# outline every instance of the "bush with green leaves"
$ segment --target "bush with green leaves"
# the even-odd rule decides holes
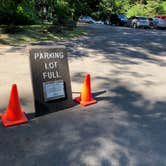
[[[68,2],[63,0],[58,0],[54,2],[54,6],[55,14],[54,16],[55,18],[54,22],[57,22],[63,25],[64,23],[65,25],[66,20],[68,20],[71,16],[71,10],[70,10]]]
[[[34,6],[35,1],[33,0],[26,1],[26,0],[21,1],[17,0],[2,0],[2,2],[0,6],[0,23],[3,24],[18,24],[16,25],[34,24],[38,19]]]
[[[128,13],[126,13],[128,17],[135,16],[145,16],[146,14],[145,5],[142,5],[138,4],[133,6],[126,12]]]
[[[156,15],[166,15],[166,0],[1,0],[0,11],[0,24],[31,24],[44,23],[44,20],[49,18],[50,22],[53,20],[53,24],[57,26],[65,26],[74,27],[75,23],[78,19],[80,15],[88,15],[98,20],[101,19],[103,20],[108,19],[111,14],[115,14],[122,13],[126,14],[128,17],[137,15],[141,15],[150,17],[154,17]]]
[[[73,29],[76,25],[76,24],[73,18],[73,11],[70,7],[68,2],[63,0],[58,0],[54,1],[54,11],[55,11],[54,15],[54,19],[53,24],[61,26],[65,26],[71,29]]]

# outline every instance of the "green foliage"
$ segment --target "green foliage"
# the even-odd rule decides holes
[[[58,0],[54,2],[54,6],[56,21],[61,24],[64,24],[66,20],[67,20],[72,17],[72,11],[69,6],[68,2],[63,0]]]
[[[154,17],[156,15],[161,14],[160,0],[149,0],[147,1],[146,10],[146,15],[150,17]]]
[[[0,23],[3,24],[21,24],[19,25],[28,24],[33,24],[35,23],[37,19],[36,12],[34,6],[34,2],[33,0],[25,1],[27,0],[20,1],[4,0],[6,1],[2,1],[2,3],[0,7]]]
[[[112,13],[114,10],[115,5],[115,1],[113,0],[101,0],[100,5],[100,10],[102,11],[106,14]]]
[[[76,27],[76,25],[74,19],[73,20],[74,14],[74,9],[70,8],[69,3],[67,1],[63,0],[57,0],[55,1],[54,2],[54,11],[55,11],[54,15],[54,19],[53,24],[57,26],[58,30],[61,26],[65,26],[69,28],[70,29],[74,29],[72,28]]]
[[[108,18],[110,14],[119,13],[123,13],[127,15],[128,17],[138,15],[146,16],[150,17],[154,17],[156,15],[166,15],[166,1],[164,0],[100,0],[99,10],[100,16],[100,18]]]
[[[145,5],[138,4],[133,6],[127,11],[126,15],[129,17],[134,16],[145,16],[146,14]]]
[[[162,15],[166,15],[166,2],[162,2],[160,5],[160,14]]]
[[[101,12],[99,11],[95,12],[92,12],[91,15],[95,20],[100,20],[101,16],[100,18],[101,14]]]
[[[101,0],[99,6],[100,14],[100,18],[103,20],[107,19],[111,13],[113,13],[115,5],[115,1],[111,0]]]
[[[53,20],[53,24],[57,26],[67,26],[71,28],[75,27],[75,23],[78,19],[80,15],[88,15],[98,20],[100,19],[104,20],[109,18],[110,14],[123,13],[130,17],[136,15],[142,15],[152,17],[156,15],[166,15],[166,0],[1,0],[0,11],[0,24],[32,24],[39,23],[39,18],[42,25],[45,19],[51,20],[49,21]]]

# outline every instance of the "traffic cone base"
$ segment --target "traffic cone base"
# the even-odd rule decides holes
[[[93,99],[92,99],[89,101],[81,101],[81,98],[80,97],[76,97],[74,100],[78,103],[80,103],[82,106],[86,106],[97,103],[97,101]]]
[[[11,121],[6,118],[6,114],[4,114],[6,113],[2,114],[2,119],[1,117],[3,125],[6,127],[7,127],[20,124],[27,123],[28,121],[27,117],[25,115],[23,111],[21,116],[23,116],[21,118],[17,120]]]
[[[88,73],[85,77],[84,83],[82,89],[80,96],[75,98],[74,100],[79,103],[83,106],[92,105],[90,104],[95,104],[97,101],[92,98],[91,89],[91,88],[90,73],[89,75]]]
[[[15,125],[24,123],[28,122],[28,121],[27,117],[26,117],[24,112],[22,111],[19,99],[17,88],[16,84],[13,84],[12,87],[10,95],[10,97],[7,109],[6,110],[2,115],[1,117],[3,125],[6,127]]]

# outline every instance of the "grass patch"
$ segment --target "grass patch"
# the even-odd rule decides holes
[[[15,46],[32,43],[35,43],[43,41],[58,41],[63,39],[67,39],[81,36],[86,35],[89,33],[82,27],[78,27],[73,30],[68,30],[64,28],[62,31],[62,32],[57,33],[56,30],[56,29],[50,32],[50,31],[47,30],[52,26],[48,24],[46,25],[33,25],[21,26],[13,27],[17,29],[10,28],[8,29],[8,27],[6,26],[0,26],[0,44],[11,45]],[[8,30],[13,32],[9,34]]]

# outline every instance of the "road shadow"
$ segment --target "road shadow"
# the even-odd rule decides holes
[[[93,96],[97,99],[98,103],[88,107],[83,107],[77,106],[71,109],[57,112],[36,118],[33,118],[34,114],[28,114],[28,116],[31,120],[29,123],[9,128],[0,127],[0,132],[2,133],[0,141],[0,147],[5,150],[0,152],[0,163],[4,163],[5,166],[10,165],[11,161],[13,165],[33,165],[32,162],[34,159],[34,165],[57,165],[61,166],[66,165],[91,165],[102,166],[121,165],[126,166],[131,165],[164,165],[166,161],[164,154],[166,154],[165,142],[166,132],[164,132],[166,127],[166,102],[151,102],[145,99],[141,94],[131,90],[131,89],[119,84],[119,80],[113,80],[109,78],[105,78],[106,82],[101,85],[101,87],[108,87],[112,82],[110,89],[98,91],[93,93]],[[22,100],[20,101],[26,105],[26,102]],[[8,156],[12,156],[9,161]],[[103,78],[95,78],[98,79],[105,79]],[[6,139],[7,137],[13,140]]]
[[[136,65],[142,62],[146,62],[160,66],[165,65],[165,62],[157,58],[156,52],[151,48],[154,43],[150,43],[151,40],[158,44],[157,49],[161,48],[160,56],[165,52],[164,43],[164,32],[159,42],[157,38],[160,32],[156,31],[148,32],[148,30],[136,30],[125,28],[123,32],[118,28],[110,27],[111,30],[102,31],[102,28],[95,31],[99,36],[92,33],[89,38],[74,40],[70,41],[71,45],[68,45],[68,41],[64,43],[68,47],[70,58],[81,58],[89,56],[88,50],[86,53],[86,48],[98,51],[103,54],[104,59],[100,63],[120,64],[116,70],[112,70],[103,76],[97,76],[93,78],[96,82],[101,81],[97,88],[105,90],[96,91],[92,94],[99,103],[86,107],[76,106],[72,109],[61,111],[36,118],[32,118],[30,122],[26,124],[9,128],[0,127],[1,138],[0,139],[0,149],[4,149],[0,153],[0,165],[8,166],[12,164],[13,166],[22,165],[27,166],[31,165],[38,166],[53,165],[63,166],[67,165],[72,166],[105,166],[118,165],[122,166],[165,165],[166,161],[165,157],[166,151],[166,145],[165,140],[166,134],[165,130],[166,126],[166,102],[160,99],[146,98],[145,94],[135,88],[136,85],[130,80],[122,80],[125,73],[143,82],[137,82],[137,86],[141,84],[145,88],[151,88],[152,85],[160,85],[150,77],[152,73],[140,73],[129,69],[127,65]],[[80,79],[84,74],[78,72],[71,76],[74,83],[83,83]],[[137,39],[139,35],[146,36],[145,32],[155,34],[149,39]],[[104,33],[111,33],[109,42],[104,36]],[[25,107],[27,101],[21,100]],[[127,48],[125,44],[136,49]],[[79,48],[77,46],[85,48],[85,51]],[[148,53],[155,54],[151,57]],[[141,52],[141,48],[147,51]],[[30,118],[34,115],[29,114]],[[129,39],[133,36],[133,40]],[[63,42],[58,43],[63,45]]]
[[[70,57],[77,58],[81,58],[89,56],[88,52],[89,48],[94,53],[100,53],[105,56],[105,61],[103,59],[103,63],[106,61],[110,60],[114,63],[119,64],[136,64],[140,63],[136,60],[146,61],[144,62],[153,63],[162,66],[166,66],[166,63],[162,61],[159,57],[165,56],[166,48],[165,49],[166,40],[165,42],[166,35],[165,31],[152,30],[148,29],[147,30],[141,29],[134,29],[122,27],[111,27],[105,26],[102,28],[97,29],[96,27],[92,25],[90,33],[88,37],[74,39],[69,41],[61,42],[60,43],[67,46],[68,51]]]

